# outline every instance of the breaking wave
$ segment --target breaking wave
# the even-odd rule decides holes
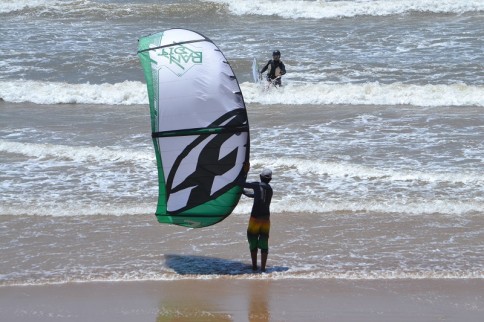
[[[291,19],[297,19],[301,18],[316,19],[346,18],[362,16],[379,16],[402,15],[412,13],[460,14],[470,12],[478,12],[484,10],[484,3],[479,0],[384,0],[322,1],[285,0],[275,2],[271,0],[261,0],[257,1],[247,0],[232,1],[228,0],[206,0],[175,3],[121,3],[99,2],[92,0],[73,0],[69,1],[51,0],[0,0],[0,14],[19,13],[28,15],[59,16],[109,17],[152,17],[164,15],[177,15],[186,16],[197,15],[208,16],[219,13],[226,14],[226,13],[240,16],[246,15],[275,16]]]
[[[432,13],[450,13],[459,14],[484,10],[484,2],[477,0],[381,0],[372,1],[364,0],[342,1],[311,1],[291,0],[283,1],[261,0],[257,1],[247,0],[234,1],[226,0],[210,0],[210,2],[215,2],[225,4],[233,14],[240,15],[256,15],[279,16],[285,18],[305,18],[320,19],[365,16],[384,16],[408,14],[413,12]]]
[[[484,106],[484,86],[474,86],[461,83],[448,85],[441,84],[433,85],[416,85],[399,83],[387,84],[381,84],[377,82],[354,84],[327,84],[323,83],[309,84],[289,84],[280,89],[273,89],[266,91],[256,84],[246,82],[240,84],[246,103],[293,105],[314,104],[318,105],[333,104],[360,105],[407,105],[432,107],[433,106]],[[0,98],[7,102],[29,102],[37,104],[88,104],[127,105],[148,104],[146,85],[137,81],[125,81],[121,83],[109,84],[74,84],[54,82],[28,81],[0,81]]]

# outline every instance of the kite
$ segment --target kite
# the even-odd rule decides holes
[[[229,216],[239,201],[242,191],[241,182],[245,182],[250,148],[248,119],[245,105],[239,84],[230,65],[218,47],[208,38],[196,32],[183,29],[171,29],[141,38],[138,44],[138,56],[146,78],[150,109],[152,136],[157,163],[159,192],[156,213],[158,222],[196,228],[209,226],[219,222]]]

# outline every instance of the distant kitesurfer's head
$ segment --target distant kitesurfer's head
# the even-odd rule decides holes
[[[275,60],[279,60],[281,55],[281,54],[279,50],[275,50],[274,52],[273,50],[273,59]]]
[[[261,172],[260,177],[261,181],[267,183],[269,183],[271,181],[272,177],[272,171],[269,169],[265,169]]]

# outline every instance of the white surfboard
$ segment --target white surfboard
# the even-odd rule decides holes
[[[252,69],[253,79],[255,83],[259,83],[260,81],[258,68],[256,58],[254,58],[253,61],[252,65]]]

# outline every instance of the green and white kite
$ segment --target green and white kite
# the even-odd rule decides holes
[[[239,184],[245,181],[246,175],[244,168],[249,159],[249,127],[245,105],[239,85],[233,71],[222,53],[212,41],[199,33],[183,29],[172,29],[144,37],[139,40],[138,54],[146,79],[150,106],[152,135],[158,168],[159,194],[156,215],[159,222],[196,228],[212,225],[225,219],[233,210],[239,201],[242,189]]]

